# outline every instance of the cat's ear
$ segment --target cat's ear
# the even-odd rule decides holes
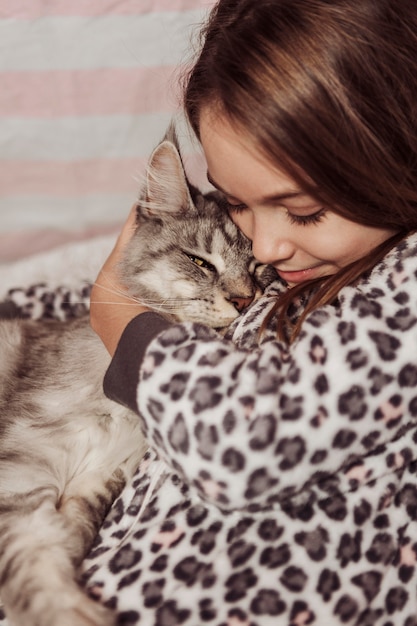
[[[165,140],[154,150],[150,158],[147,170],[146,183],[146,202],[144,203],[146,212],[154,215],[160,212],[167,213],[183,213],[187,211],[192,203],[184,170],[180,155],[175,145],[171,141]]]

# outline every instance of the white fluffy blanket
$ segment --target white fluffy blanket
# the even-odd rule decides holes
[[[112,249],[116,236],[113,234],[88,240],[67,244],[45,252],[11,263],[0,265],[0,299],[3,299],[11,288],[26,288],[39,283],[46,283],[51,290],[64,284],[68,288],[79,288],[82,283],[94,281],[103,263]]]

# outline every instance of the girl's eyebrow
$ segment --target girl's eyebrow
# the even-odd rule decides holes
[[[261,204],[265,204],[277,202],[287,199],[307,195],[304,191],[300,190],[289,190],[281,193],[263,197],[259,200]],[[208,170],[207,171],[206,175],[208,181],[218,190],[224,194],[224,195],[234,199],[238,199],[231,194],[226,191],[213,179]]]

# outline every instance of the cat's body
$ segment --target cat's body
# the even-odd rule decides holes
[[[106,512],[138,465],[146,447],[137,415],[107,399],[102,392],[102,381],[110,359],[101,342],[91,329],[87,317],[66,323],[0,320],[0,595],[12,626],[107,626],[114,621],[109,611],[84,595],[76,581],[76,569],[89,549]],[[216,203],[214,197],[202,197],[187,185],[178,153],[171,141],[163,141],[151,157],[146,189],[138,206],[138,227],[121,265],[121,274],[130,294],[152,308],[179,320],[200,321],[217,329],[228,325],[259,291],[254,280],[250,245]]]

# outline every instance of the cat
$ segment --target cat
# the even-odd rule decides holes
[[[129,410],[107,399],[102,390],[102,381],[110,359],[100,340],[90,328],[88,315],[68,322],[43,322],[27,320],[0,320],[0,592],[9,623],[16,626],[111,626],[115,619],[111,611],[88,597],[77,584],[77,569],[89,550],[108,509],[138,466],[146,448],[138,416]],[[252,256],[251,245],[220,206],[215,192],[203,195],[187,181],[175,136],[170,131],[150,156],[144,188],[137,204],[137,227],[120,265],[120,275],[131,296],[172,320],[201,322],[222,332],[261,291],[266,281]]]

